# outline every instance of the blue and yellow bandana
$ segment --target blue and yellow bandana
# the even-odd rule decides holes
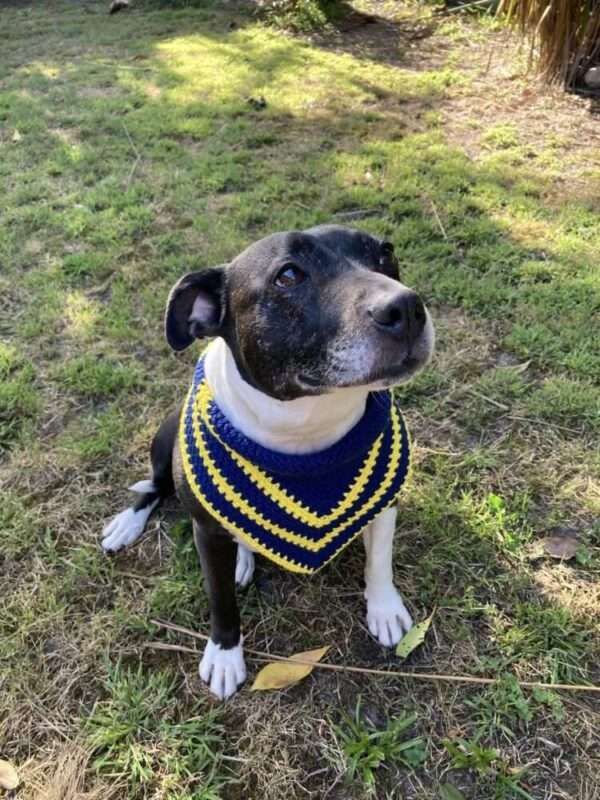
[[[204,374],[204,360],[202,356],[197,364],[192,385],[182,412],[179,434],[183,466],[189,486],[200,503],[209,513],[250,548],[294,572],[313,573],[326,564],[357,536],[379,513],[395,501],[408,473],[410,453],[408,433],[401,413],[389,391],[370,393],[364,415],[342,439],[324,450],[306,455],[291,455],[267,449],[248,438],[233,426],[216,405]]]

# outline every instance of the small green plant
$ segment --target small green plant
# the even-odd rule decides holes
[[[220,788],[229,778],[223,771],[220,753],[223,747],[223,731],[217,711],[203,709],[198,705],[187,718],[181,718],[176,693],[175,678],[167,671],[145,672],[140,665],[137,670],[127,669],[118,664],[109,666],[105,684],[109,697],[95,706],[87,724],[90,745],[94,752],[93,766],[97,771],[127,781],[131,799],[157,796],[180,800],[218,800]]]
[[[480,501],[472,492],[463,492],[460,501],[461,512],[471,517],[480,537],[492,541],[499,548],[510,554],[518,554],[522,547],[528,540],[531,534],[530,528],[527,522],[527,514],[529,499],[526,494],[516,495],[511,500],[511,505],[509,509],[504,498],[493,492],[489,492]]]
[[[493,798],[493,800],[510,800],[515,797],[524,800],[533,800],[530,794],[525,791],[520,784],[524,770],[510,767],[501,757],[496,749],[479,745],[479,735],[470,740],[458,739],[453,741],[444,740],[443,744],[451,758],[451,769],[471,769],[479,776],[482,794],[478,795]]]
[[[501,730],[510,740],[515,736],[512,727],[516,724],[529,722],[532,718],[533,714],[529,701],[525,696],[514,675],[506,674],[495,684],[474,697],[465,701],[466,705],[473,709],[479,732],[479,736]]]
[[[344,715],[343,724],[335,726],[335,731],[340,741],[346,759],[348,780],[352,781],[357,775],[369,793],[374,793],[376,785],[376,771],[381,767],[396,763],[412,769],[420,765],[426,759],[426,747],[422,737],[405,738],[406,733],[416,720],[416,714],[403,714],[389,720],[387,727],[380,730],[360,716],[360,696],[353,716]]]
[[[471,769],[481,774],[487,774],[492,766],[498,759],[498,752],[493,748],[486,748],[479,745],[477,737],[472,740],[459,739],[452,741],[448,740],[444,740],[443,744],[451,758],[451,767],[455,769]]]
[[[532,696],[536,703],[540,706],[546,706],[550,711],[555,722],[560,722],[564,719],[565,715],[564,707],[560,697],[556,692],[539,687],[533,689]]]

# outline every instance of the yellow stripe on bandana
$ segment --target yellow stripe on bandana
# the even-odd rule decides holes
[[[271,451],[250,440],[232,426],[216,406],[204,374],[204,365],[201,357],[181,416],[179,439],[184,472],[193,494],[206,511],[253,549],[288,569],[300,572],[315,572],[344,548],[383,510],[394,502],[405,480],[410,460],[408,434],[401,414],[389,392],[371,393],[364,416],[341,441],[319,453],[300,456]]]

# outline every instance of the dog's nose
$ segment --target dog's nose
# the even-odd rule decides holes
[[[368,312],[377,327],[381,330],[392,335],[396,338],[405,340],[409,347],[417,338],[422,333],[426,320],[426,314],[424,306],[418,294],[410,290],[405,290],[389,298],[370,307]]]

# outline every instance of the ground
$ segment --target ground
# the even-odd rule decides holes
[[[16,765],[24,782],[18,798],[140,798],[192,800],[215,798],[432,798],[590,800],[600,797],[600,694],[520,689],[517,680],[600,684],[600,457],[597,446],[600,429],[600,146],[590,102],[538,85],[517,42],[488,17],[434,14],[434,5],[392,2],[370,8],[380,19],[298,36],[265,25],[246,7],[214,2],[146,3],[109,17],[106,2],[23,2],[0,9],[0,293],[0,429],[2,502],[0,506],[0,756]],[[142,543],[110,560],[98,548],[102,524],[130,501],[126,486],[147,476],[147,450],[153,431],[186,390],[198,349],[173,356],[162,335],[162,313],[169,287],[186,271],[224,262],[260,235],[334,220],[360,226],[395,242],[404,282],[421,291],[437,323],[438,351],[430,370],[400,394],[415,443],[416,468],[401,504],[395,563],[396,580],[417,621],[434,614],[427,640],[405,662],[379,647],[366,631],[361,581],[363,558],[358,543],[315,580],[296,577],[263,562],[240,602],[247,647],[280,655],[330,644],[329,663],[500,678],[496,686],[459,685],[319,670],[295,688],[269,693],[242,692],[224,706],[212,700],[198,679],[195,654],[153,650],[152,641],[195,647],[194,639],[151,625],[156,616],[206,633],[208,612],[189,531],[174,502],[157,515]],[[564,529],[577,538],[576,556],[565,562],[545,556],[542,539]],[[261,664],[249,657],[251,678]]]

